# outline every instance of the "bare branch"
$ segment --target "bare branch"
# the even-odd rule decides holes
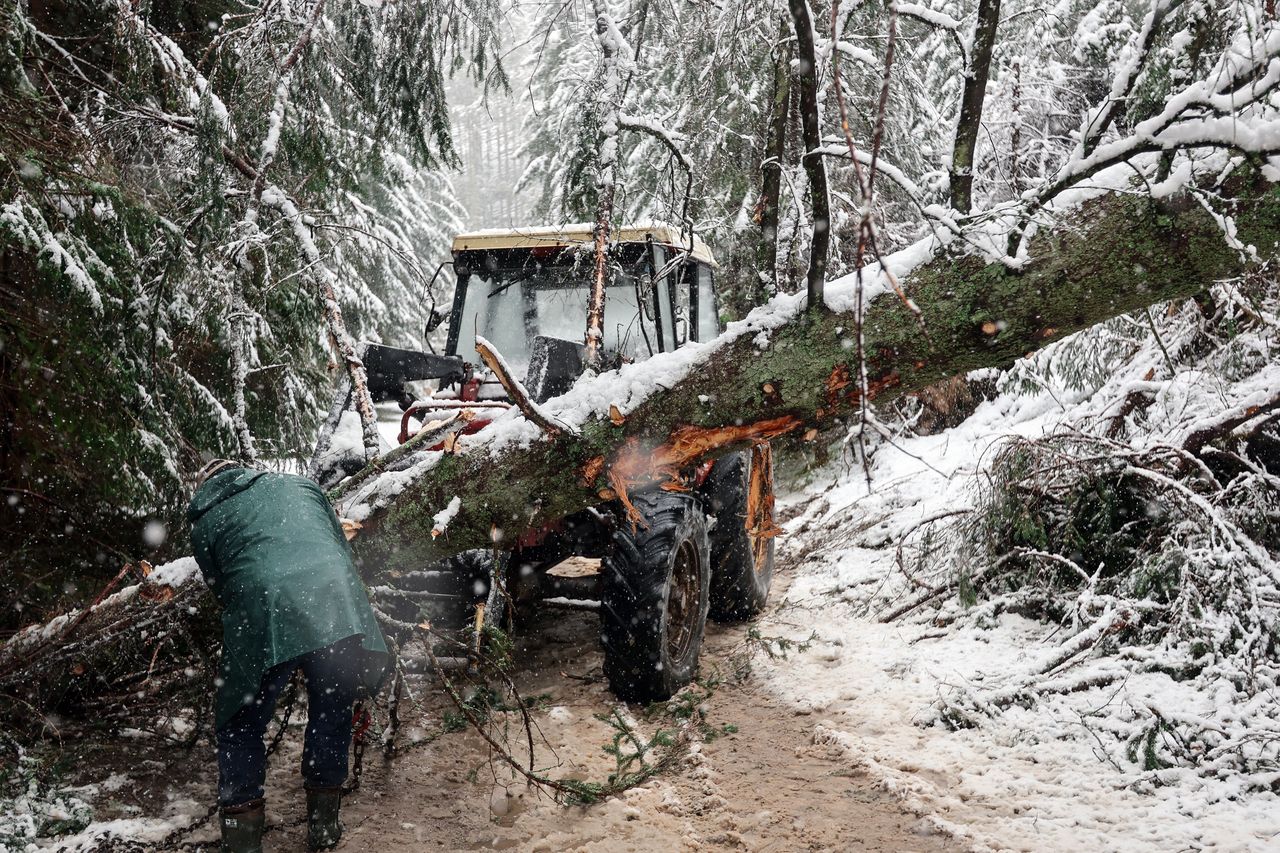
[[[576,431],[564,424],[557,423],[532,400],[524,387],[515,377],[513,372],[502,356],[491,343],[481,336],[475,338],[475,349],[487,366],[491,369],[510,398],[526,419],[536,424],[553,438],[565,432],[576,436]]]

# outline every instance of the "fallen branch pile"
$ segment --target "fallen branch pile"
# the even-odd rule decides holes
[[[216,673],[217,628],[212,599],[198,577],[194,559],[186,558],[155,569],[145,563],[125,566],[90,606],[21,631],[0,647],[0,712],[18,728],[58,736],[58,726],[47,714],[51,711],[77,714],[106,724],[113,721],[153,727],[164,735],[183,742],[196,736],[209,707],[209,687]]]
[[[1188,766],[1212,775],[1236,774],[1250,787],[1271,788],[1280,770],[1280,581],[1280,444],[1280,373],[1269,356],[1280,328],[1266,319],[1280,303],[1280,285],[1255,281],[1251,290],[1222,284],[1203,302],[1170,314],[1132,349],[1126,369],[1141,378],[1110,377],[1107,398],[1087,403],[1094,410],[1070,428],[1042,439],[1007,439],[977,480],[973,511],[941,514],[908,531],[899,547],[909,555],[903,570],[925,585],[881,611],[881,619],[927,618],[938,624],[988,625],[1006,612],[1061,624],[1067,638],[980,685],[961,687],[938,701],[935,718],[952,726],[977,726],[1005,710],[1104,685],[1116,686],[1088,724],[1141,772]],[[1201,708],[1169,707],[1159,679],[1172,679],[1204,700]],[[1120,326],[1092,331],[1072,345],[1106,347],[1134,331]]]

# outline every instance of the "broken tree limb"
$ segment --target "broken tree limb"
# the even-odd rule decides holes
[[[748,446],[764,437],[784,441],[830,425],[858,404],[851,288],[833,283],[827,293],[828,312],[805,312],[801,297],[779,297],[712,341],[581,381],[569,393],[545,405],[548,412],[578,428],[579,434],[552,438],[508,412],[473,437],[464,453],[429,458],[388,485],[377,480],[344,498],[342,512],[358,511],[364,528],[352,543],[366,573],[417,569],[450,552],[503,543],[628,490],[663,483],[675,467]],[[918,322],[891,294],[871,300],[865,318],[868,397],[880,402],[978,368],[1006,366],[1029,352],[1103,320],[1156,303],[1192,295],[1216,280],[1243,274],[1250,266],[1224,242],[1218,223],[1186,194],[1159,200],[1116,193],[1096,198],[1062,217],[1057,227],[1030,240],[1028,262],[1018,271],[971,256],[939,256],[902,279],[932,334],[921,336]],[[1260,179],[1238,179],[1223,194],[1238,199],[1231,211],[1241,243],[1255,246],[1264,259],[1273,256],[1280,227],[1280,192]],[[432,518],[457,495],[462,501],[445,540],[430,537]]]
[[[438,442],[444,441],[464,428],[469,419],[463,416],[469,414],[467,409],[454,412],[445,418],[425,424],[419,432],[342,483],[340,487],[341,491],[349,491],[374,476],[386,471],[396,471],[405,470],[410,465],[413,454]]]
[[[563,424],[558,423],[532,400],[528,392],[515,376],[505,359],[489,341],[481,336],[477,336],[474,344],[476,351],[484,362],[494,374],[513,403],[527,419],[541,427],[549,436],[554,437],[565,431],[574,432]]]
[[[1255,419],[1266,416],[1280,408],[1280,393],[1272,389],[1262,389],[1231,409],[1221,413],[1205,422],[1197,424],[1183,442],[1182,449],[1190,454],[1199,455],[1208,443],[1224,436]]]

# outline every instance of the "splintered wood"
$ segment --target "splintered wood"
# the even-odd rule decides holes
[[[772,449],[766,441],[753,445],[748,489],[745,524],[755,560],[754,565],[760,567],[764,565],[768,549],[768,541],[783,532],[774,522],[774,505]]]
[[[667,442],[656,447],[649,447],[637,437],[630,438],[616,453],[607,467],[607,477],[611,488],[600,492],[600,497],[617,497],[623,504],[632,523],[640,524],[642,520],[627,495],[636,488],[657,483],[682,491],[681,471],[701,459],[727,446],[749,442],[758,442],[783,435],[801,426],[803,422],[795,416],[788,415],[749,424],[714,427],[682,426],[674,431]]]

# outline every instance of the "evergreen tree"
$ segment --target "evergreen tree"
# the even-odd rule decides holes
[[[347,0],[228,3],[224,0],[33,4],[6,4],[0,34],[0,365],[0,470],[3,597],[17,605],[0,622],[22,621],[22,608],[75,592],[76,579],[114,572],[123,560],[181,547],[187,479],[208,453],[280,461],[307,455],[314,427],[327,402],[333,353],[322,289],[330,286],[353,336],[419,344],[433,260],[443,256],[462,215],[443,170],[454,164],[442,81],[463,69],[503,83],[496,42],[499,0],[476,0],[462,19],[448,2],[369,3]]]

